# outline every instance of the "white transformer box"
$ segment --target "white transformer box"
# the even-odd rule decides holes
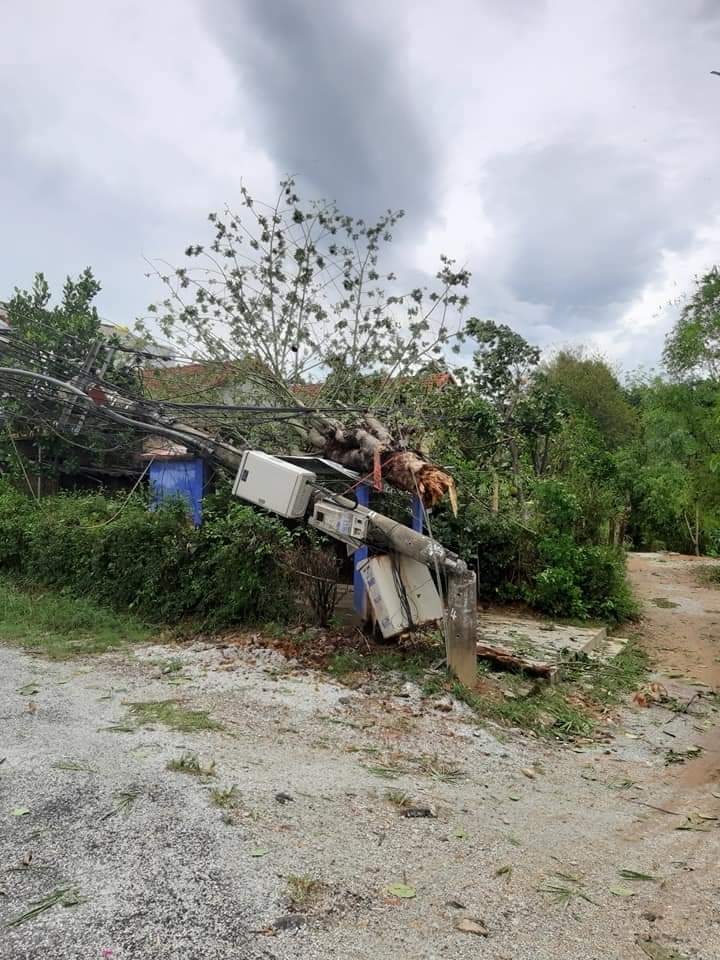
[[[316,482],[316,475],[311,471],[258,451],[246,451],[243,455],[233,486],[233,494],[245,500],[286,518],[301,518],[306,514],[312,493],[312,484]]]
[[[413,624],[418,626],[429,622],[441,620],[443,616],[443,604],[427,566],[405,556],[385,554],[372,557],[357,564],[364,581],[376,621],[384,638],[390,638],[403,632],[411,626],[408,616],[408,609]]]
[[[367,535],[368,520],[366,516],[351,509],[341,507],[329,501],[320,500],[314,504],[313,514],[309,521],[310,525],[348,544],[349,547],[356,549],[362,545]]]

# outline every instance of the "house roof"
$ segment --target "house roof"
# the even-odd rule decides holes
[[[205,391],[242,383],[250,372],[267,372],[261,363],[250,357],[244,360],[222,361],[208,361],[156,368],[146,368],[143,372],[144,385],[151,392],[163,392],[167,400],[180,393],[185,397]],[[393,378],[392,382],[402,384],[418,384],[429,391],[441,390],[458,382],[450,371],[439,371],[433,373]],[[319,397],[325,386],[324,382],[292,384],[289,390],[301,401],[310,401]]]
[[[262,365],[257,361],[249,358],[244,360],[224,361],[209,361],[170,366],[147,368],[143,371],[144,386],[151,392],[161,392],[166,394],[165,399],[171,399],[180,392],[185,396],[192,394],[236,384],[243,383],[250,373],[261,371]]]
[[[412,384],[416,383],[430,391],[435,390],[442,390],[448,386],[458,384],[455,377],[449,370],[418,376],[404,376],[396,378],[392,378],[392,382],[400,384]],[[295,384],[290,387],[292,393],[299,397],[315,398],[319,396],[325,385],[324,383],[309,383],[307,384]]]

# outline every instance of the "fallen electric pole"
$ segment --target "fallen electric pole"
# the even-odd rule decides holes
[[[416,531],[393,519],[328,490],[314,483],[310,502],[329,501],[363,519],[364,544],[386,552],[408,558],[446,576],[448,587],[444,628],[447,665],[464,686],[473,686],[476,679],[477,614],[476,601],[476,579],[463,560],[430,537]],[[87,405],[88,411],[117,423],[152,435],[161,436],[196,450],[199,454],[235,474],[239,472],[246,452],[182,421],[163,416],[148,404],[127,398],[109,389],[103,389],[101,399],[96,393],[92,396],[78,385],[38,372],[15,367],[0,367],[0,375],[25,378],[46,383],[70,395],[75,403],[79,400]],[[334,535],[332,530],[326,529],[330,536]]]

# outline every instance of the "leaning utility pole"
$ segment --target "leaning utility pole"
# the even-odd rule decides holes
[[[476,604],[476,578],[462,559],[431,538],[369,508],[316,485],[311,502],[328,501],[363,518],[366,525],[364,542],[379,549],[406,557],[423,564],[431,570],[443,571],[447,578],[448,587],[445,623],[446,657],[449,668],[465,686],[474,686],[476,678],[477,611]],[[73,403],[83,402],[88,413],[92,410],[99,416],[152,435],[162,436],[196,450],[204,457],[237,474],[246,452],[182,421],[169,418],[142,401],[131,400],[109,389],[95,390],[86,376],[80,384],[63,381],[49,375],[13,367],[0,367],[0,375],[32,379],[46,383],[71,395]]]

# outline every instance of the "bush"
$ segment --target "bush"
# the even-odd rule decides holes
[[[521,527],[505,514],[493,514],[482,504],[469,502],[462,505],[456,518],[446,506],[441,507],[433,518],[433,534],[437,540],[463,558],[471,569],[478,573],[478,596],[487,599],[505,598],[508,592],[508,585],[516,582],[520,576]]]
[[[543,537],[538,544],[538,571],[525,589],[525,598],[539,609],[553,616],[577,618],[598,618],[618,621],[636,615],[636,606],[626,578],[624,555],[620,550],[605,546],[577,545],[569,533]]]
[[[289,533],[277,520],[235,502],[226,511],[208,512],[205,524],[197,530],[191,525],[184,502],[176,502],[152,512],[142,497],[113,499],[95,495],[59,495],[34,503],[7,485],[0,485],[0,568],[35,584],[45,585],[79,596],[97,599],[117,609],[133,611],[154,622],[171,621],[192,616],[211,626],[263,619],[286,620],[292,604],[287,579],[277,562],[291,541]]]

